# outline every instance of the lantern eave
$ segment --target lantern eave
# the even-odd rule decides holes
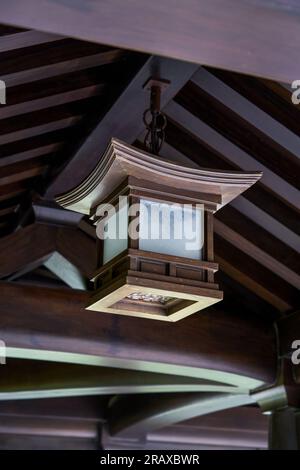
[[[209,200],[209,195],[220,196],[220,201],[216,207],[216,211],[238,196],[259,180],[262,176],[262,172],[238,172],[218,170],[198,169],[181,165],[150,154],[134,147],[115,138],[112,138],[103,156],[92,172],[82,183],[72,190],[56,197],[56,202],[67,209],[89,215],[93,207],[102,201],[119,185],[129,176],[140,180],[153,181],[158,184],[180,190],[186,188],[195,193],[207,194]]]

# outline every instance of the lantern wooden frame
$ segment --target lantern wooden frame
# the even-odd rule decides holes
[[[92,173],[81,185],[70,192],[57,198],[57,202],[66,208],[89,215],[92,221],[97,224],[97,208],[99,204],[116,204],[120,195],[128,196],[130,202],[138,202],[141,198],[159,202],[186,204],[202,204],[204,208],[204,259],[197,260],[186,257],[168,255],[139,249],[139,240],[128,239],[128,248],[104,265],[100,255],[98,262],[98,267],[94,274],[95,292],[91,297],[87,309],[110,313],[170,321],[176,321],[222,300],[223,294],[214,280],[214,274],[218,269],[218,265],[213,262],[213,214],[256,182],[261,176],[261,172],[230,172],[189,168],[156,157],[117,140],[112,139],[103,157]]]

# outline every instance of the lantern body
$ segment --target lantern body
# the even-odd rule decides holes
[[[82,185],[56,200],[63,206],[89,215],[94,224],[99,240],[101,255],[93,278],[95,290],[86,309],[100,312],[143,317],[167,321],[176,321],[222,300],[223,294],[213,279],[218,266],[213,260],[213,213],[246,189],[260,177],[261,173],[235,173],[187,168],[158,158],[113,139],[97,167]]]

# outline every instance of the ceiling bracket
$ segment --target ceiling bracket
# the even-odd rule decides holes
[[[143,120],[147,130],[144,142],[147,149],[153,154],[158,155],[165,139],[165,130],[167,123],[166,116],[160,111],[161,103],[161,92],[171,83],[167,80],[150,78],[145,84],[143,88],[150,91],[150,107],[143,113]]]

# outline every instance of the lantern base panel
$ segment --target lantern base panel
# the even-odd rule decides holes
[[[223,293],[216,289],[209,289],[186,285],[182,286],[167,282],[158,282],[154,280],[128,276],[113,283],[108,287],[99,289],[92,297],[86,309],[101,312],[166,321],[175,322],[194,313],[206,308],[223,299]]]

